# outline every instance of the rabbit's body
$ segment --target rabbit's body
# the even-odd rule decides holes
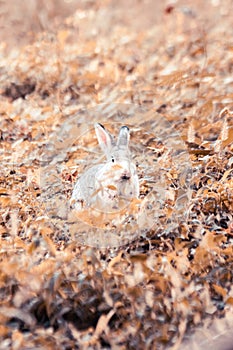
[[[76,210],[81,210],[87,207],[90,207],[101,210],[109,210],[107,211],[117,210],[126,205],[130,200],[139,196],[139,182],[136,170],[136,166],[132,163],[128,146],[129,142],[129,129],[125,126],[121,127],[117,141],[116,143],[111,135],[111,134],[107,132],[101,124],[95,124],[95,130],[99,144],[107,159],[107,162],[99,164],[90,168],[80,176],[76,183],[72,194],[71,201],[73,203]]]

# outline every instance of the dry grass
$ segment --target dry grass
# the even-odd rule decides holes
[[[17,42],[12,28],[4,22],[0,46],[0,137],[1,141],[0,156],[0,349],[164,349],[207,348],[206,339],[210,339],[212,348],[227,349],[231,339],[233,292],[232,286],[233,226],[232,216],[233,112],[233,54],[231,1],[178,2],[173,6],[159,4],[156,9],[153,1],[146,2],[132,1],[127,9],[122,2],[103,1],[72,3],[71,7],[61,1],[56,9],[51,0],[49,10],[44,1],[37,9],[29,7],[24,11],[28,14],[23,24],[20,18],[16,21],[18,37]],[[83,169],[99,159],[101,155],[91,129],[95,121],[99,121],[115,133],[123,123],[131,127],[131,149],[138,167],[140,182],[140,200],[132,203],[122,214],[120,222],[109,216],[83,216],[81,221],[69,208],[69,198],[76,179]],[[1,13],[24,14],[19,4],[2,2]],[[21,40],[21,33],[26,32],[31,34]],[[67,11],[63,17],[61,9],[64,5]],[[220,340],[225,333],[225,345]]]

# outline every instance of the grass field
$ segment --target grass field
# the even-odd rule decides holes
[[[232,307],[233,303],[233,176],[233,25],[231,0],[181,1],[164,2],[131,0],[127,2],[110,0],[86,1],[1,1],[0,62],[0,339],[0,349],[180,349],[231,350]],[[76,180],[86,168],[99,161],[101,154],[93,130],[94,122],[100,122],[115,135],[123,124],[129,126],[131,131],[130,149],[137,168],[140,185],[140,196],[117,214],[86,210],[80,214],[70,209],[70,197]]]

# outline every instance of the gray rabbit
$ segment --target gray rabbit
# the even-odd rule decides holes
[[[120,209],[122,206],[126,206],[133,198],[138,198],[139,194],[139,182],[135,165],[131,160],[129,148],[130,132],[128,126],[121,126],[117,140],[116,142],[112,135],[99,123],[95,123],[95,131],[99,145],[106,157],[106,162],[101,163],[90,168],[80,176],[74,187],[71,199],[71,205],[78,211],[91,207],[97,210],[112,211]]]

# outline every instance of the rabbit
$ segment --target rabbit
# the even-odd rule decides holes
[[[95,165],[82,174],[75,184],[71,198],[71,204],[75,210],[80,211],[87,208],[94,208],[97,210],[112,211],[120,209],[122,205],[126,206],[133,198],[139,198],[139,181],[135,166],[130,157],[129,145],[130,133],[128,126],[121,126],[117,140],[116,142],[112,135],[99,123],[95,123],[95,132],[100,147],[106,157],[106,162]]]

